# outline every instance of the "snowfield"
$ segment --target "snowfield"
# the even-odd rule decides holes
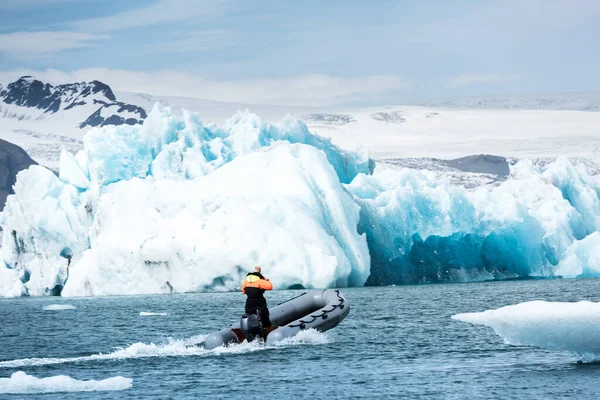
[[[394,106],[351,108],[322,108],[222,103],[194,98],[167,97],[115,91],[117,98],[127,103],[137,104],[149,112],[156,102],[171,108],[176,115],[182,115],[184,109],[199,113],[202,123],[221,125],[239,110],[248,110],[260,116],[266,122],[277,124],[288,114],[305,122],[312,133],[325,137],[330,137],[335,145],[350,150],[360,147],[368,149],[373,159],[428,158],[451,159],[476,154],[492,154],[520,159],[528,158],[532,160],[565,156],[580,158],[600,168],[598,153],[600,146],[600,112],[565,110],[535,110],[524,108],[490,109],[423,106]],[[55,115],[37,121],[32,110],[24,110],[25,120],[0,118],[0,137],[22,147],[39,163],[56,170],[62,147],[73,153],[83,148],[83,136],[90,128],[78,129],[78,124],[89,112],[85,109],[74,108],[60,115]]]

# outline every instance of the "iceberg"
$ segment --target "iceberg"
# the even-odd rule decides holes
[[[142,126],[131,126],[107,127],[91,130],[84,138],[85,155],[82,169],[91,180],[103,185],[119,181],[151,176],[157,179],[190,179],[206,175],[238,157],[282,141],[294,144],[304,144],[324,152],[328,161],[333,167],[341,183],[348,183],[359,173],[371,173],[375,165],[365,150],[353,152],[345,151],[332,144],[331,140],[312,134],[304,123],[288,115],[277,126],[265,123],[257,116],[247,111],[237,113],[221,128],[214,125],[204,126],[200,120],[198,114],[183,110],[182,117],[174,116],[170,109],[157,103]],[[80,179],[76,178],[71,184],[76,184]]]
[[[545,349],[559,351],[568,351],[578,356],[581,361],[592,362],[600,360],[600,338],[598,334],[600,327],[600,304],[586,301],[571,303],[536,301],[532,301],[482,312],[468,313],[453,315],[452,319],[478,325],[492,327],[496,334],[503,338],[505,343],[512,345],[534,346]]]
[[[342,185],[361,173],[371,174],[373,165],[366,152],[347,152],[332,145],[330,141],[311,134],[303,123],[287,116],[278,127],[263,123],[259,118],[247,112],[237,114],[222,128],[203,126],[196,114],[185,112],[178,118],[157,104],[142,126],[105,127],[89,131],[84,140],[85,149],[75,156],[62,153],[59,176],[42,167],[31,168],[18,174],[15,195],[9,197],[0,221],[5,233],[0,254],[0,294],[7,296],[60,294],[65,296],[158,293],[237,289],[243,276],[255,264],[261,264],[279,289],[299,284],[307,288],[364,284],[369,274],[370,258],[365,236],[358,234],[359,208]]]
[[[545,167],[536,167],[527,159],[512,167],[509,179],[494,187],[481,187],[471,190],[455,186],[412,169],[394,170],[388,169],[376,170],[373,175],[359,174],[347,187],[361,208],[359,232],[367,235],[372,265],[368,285],[444,282],[458,282],[525,277],[580,276],[600,276],[598,245],[599,237],[600,196],[596,183],[583,168],[575,167],[564,157]]]
[[[562,158],[542,167],[525,160],[513,166],[506,182],[467,190],[421,170],[375,167],[366,150],[348,151],[309,131],[304,123],[288,115],[277,125],[268,124],[247,111],[237,113],[222,126],[204,125],[197,114],[185,111],[178,117],[168,108],[156,105],[141,126],[109,126],[91,129],[84,138],[84,149],[75,155],[62,152],[58,176],[41,165],[19,172],[14,191],[0,216],[3,233],[0,251],[0,296],[47,295],[82,296],[95,295],[164,293],[210,290],[237,290],[241,278],[255,264],[261,264],[277,288],[299,287],[312,288],[445,282],[462,282],[530,277],[559,277],[600,276],[600,188],[586,170]]]

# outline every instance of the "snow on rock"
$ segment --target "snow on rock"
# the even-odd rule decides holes
[[[128,389],[132,387],[132,379],[119,376],[101,380],[79,380],[63,375],[44,378],[39,378],[29,375],[22,371],[19,371],[12,374],[10,378],[0,378],[0,394],[31,394],[50,393],[73,392],[104,391],[118,391]]]
[[[600,360],[600,308],[600,304],[586,301],[571,303],[536,301],[532,301],[482,312],[468,313],[453,315],[453,319],[477,325],[483,325],[493,328],[496,334],[503,338],[506,344],[534,346],[549,350],[568,351],[576,355],[583,361],[595,361]]]
[[[6,296],[55,294],[86,295],[180,292],[208,289],[221,290],[237,289],[242,276],[255,264],[261,264],[277,287],[284,288],[296,284],[311,287],[362,285],[369,274],[369,254],[365,238],[356,232],[360,209],[341,184],[350,181],[359,173],[371,173],[373,166],[366,152],[347,153],[332,145],[330,141],[311,134],[304,124],[288,117],[278,126],[263,123],[259,118],[247,112],[236,114],[223,128],[203,126],[196,114],[185,112],[182,117],[174,117],[169,110],[157,105],[142,126],[103,127],[91,130],[84,139],[84,150],[74,156],[63,152],[59,177],[43,167],[33,167],[18,174],[15,195],[10,196],[0,222],[5,232],[0,257],[5,264],[0,270],[0,294]]]
[[[361,220],[358,232],[366,232],[372,259],[371,275],[367,283],[373,285],[449,281],[472,281],[530,276],[585,275],[600,275],[598,260],[600,256],[593,244],[599,240],[596,232],[600,227],[597,220],[600,216],[599,190],[595,182],[584,169],[575,167],[564,158],[543,167],[535,167],[527,160],[513,166],[508,180],[492,188],[480,187],[474,190],[453,186],[442,180],[432,179],[425,173],[408,169],[397,170],[387,169],[378,170],[372,175],[358,175],[347,187],[361,207]]]

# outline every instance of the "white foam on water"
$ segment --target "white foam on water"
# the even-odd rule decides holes
[[[161,312],[147,312],[143,311],[138,315],[143,316],[167,316],[168,314],[169,313]]]
[[[301,331],[293,337],[286,338],[274,344],[276,347],[296,345],[311,344],[326,344],[330,342],[329,337],[324,333],[318,331],[314,329],[309,329]]]
[[[29,375],[22,371],[19,371],[12,374],[10,378],[0,378],[0,394],[25,394],[71,392],[104,391],[116,391],[128,389],[132,387],[132,379],[119,376],[101,380],[79,380],[63,375],[41,378]]]
[[[52,304],[47,306],[43,307],[43,310],[47,311],[51,311],[70,310],[75,310],[78,308],[74,306],[69,304]]]
[[[329,343],[329,338],[324,334],[309,328],[309,330],[299,332],[296,336],[285,339],[272,346],[264,346],[259,341],[249,342],[220,347],[212,350],[207,350],[201,345],[208,335],[198,335],[185,339],[177,339],[169,338],[168,342],[164,344],[145,343],[139,342],[124,348],[118,348],[113,352],[104,354],[100,353],[88,356],[61,358],[30,358],[2,361],[0,363],[0,368],[14,368],[84,362],[110,360],[121,360],[156,357],[201,356],[232,354],[238,354],[296,345]]]
[[[205,340],[208,335],[204,334],[200,335],[196,335],[186,339],[184,339],[184,344],[187,346],[194,346],[202,344]]]
[[[493,328],[496,334],[503,338],[505,343],[512,345],[520,345],[533,346],[549,350],[568,351],[578,356],[581,361],[588,362],[600,362],[600,304],[586,301],[571,303],[536,301],[532,301],[481,312],[469,313],[453,315],[453,319],[477,325],[483,325]]]
[[[109,360],[122,360],[138,358],[155,357],[189,356],[205,354],[207,351],[201,347],[188,344],[185,340],[181,340],[169,339],[168,343],[164,344],[145,343],[139,342],[133,344],[125,348],[118,348],[113,352],[105,354],[101,353],[88,356],[63,358],[32,358],[13,360],[0,362],[0,368],[16,368],[30,366],[52,365],[57,364]]]

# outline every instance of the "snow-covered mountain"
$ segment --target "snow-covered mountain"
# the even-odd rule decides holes
[[[141,123],[146,117],[146,112],[143,108],[130,104],[118,101],[110,87],[99,81],[62,84],[55,86],[45,83],[30,76],[24,76],[9,84],[4,88],[0,87],[0,116],[22,120],[43,120],[58,115],[66,123],[80,128],[124,124],[132,125]]]
[[[85,132],[93,127],[97,127],[141,124],[147,115],[146,110],[142,107],[124,102],[117,98],[109,86],[99,81],[72,83],[53,85],[30,76],[23,76],[17,80],[0,87],[0,137],[25,149],[30,156],[41,164],[55,170],[58,168],[58,158],[62,149],[76,153],[82,146],[82,139]]]

